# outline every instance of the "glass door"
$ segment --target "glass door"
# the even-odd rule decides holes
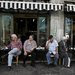
[[[45,17],[39,17],[38,20],[38,26],[37,24],[38,28],[37,26],[38,30],[37,36],[38,34],[37,38],[38,37],[37,41],[38,39],[38,45],[41,46],[45,46],[45,43],[47,39],[47,18]]]

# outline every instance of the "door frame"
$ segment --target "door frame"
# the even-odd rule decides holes
[[[39,42],[39,36],[38,23],[38,18],[41,17],[46,17],[47,21],[46,25],[47,23],[47,33],[46,38],[48,39],[49,34],[50,36],[50,19],[49,14],[31,14],[33,15],[29,14],[14,14],[14,26],[15,24],[15,19],[18,18],[36,18],[37,20],[37,44],[39,44],[38,40]]]

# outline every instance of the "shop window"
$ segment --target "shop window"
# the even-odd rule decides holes
[[[8,15],[3,15],[2,18],[2,28],[3,30],[2,29],[3,33],[2,39],[4,43],[5,41],[7,43],[9,41],[11,33],[13,33],[13,17]]]
[[[66,16],[65,21],[65,35],[66,33],[69,34],[71,33],[71,31],[72,19],[71,18],[67,18]]]
[[[69,35],[69,43],[70,41],[69,45],[72,46],[73,46],[73,28],[72,30],[73,23],[73,19],[70,17],[65,17],[65,35]]]

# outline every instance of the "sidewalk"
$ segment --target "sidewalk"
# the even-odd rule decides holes
[[[25,68],[21,65],[23,64],[15,65],[13,65],[13,70],[9,71],[8,72],[7,65],[0,65],[0,75],[75,75],[75,64],[73,64],[71,68],[65,68],[60,66],[54,67],[49,67],[45,65],[40,63],[41,64],[36,64],[36,67],[31,67],[28,63],[27,66]]]

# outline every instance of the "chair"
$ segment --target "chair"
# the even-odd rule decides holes
[[[51,59],[52,64],[54,61],[54,55],[52,54],[50,55]]]

